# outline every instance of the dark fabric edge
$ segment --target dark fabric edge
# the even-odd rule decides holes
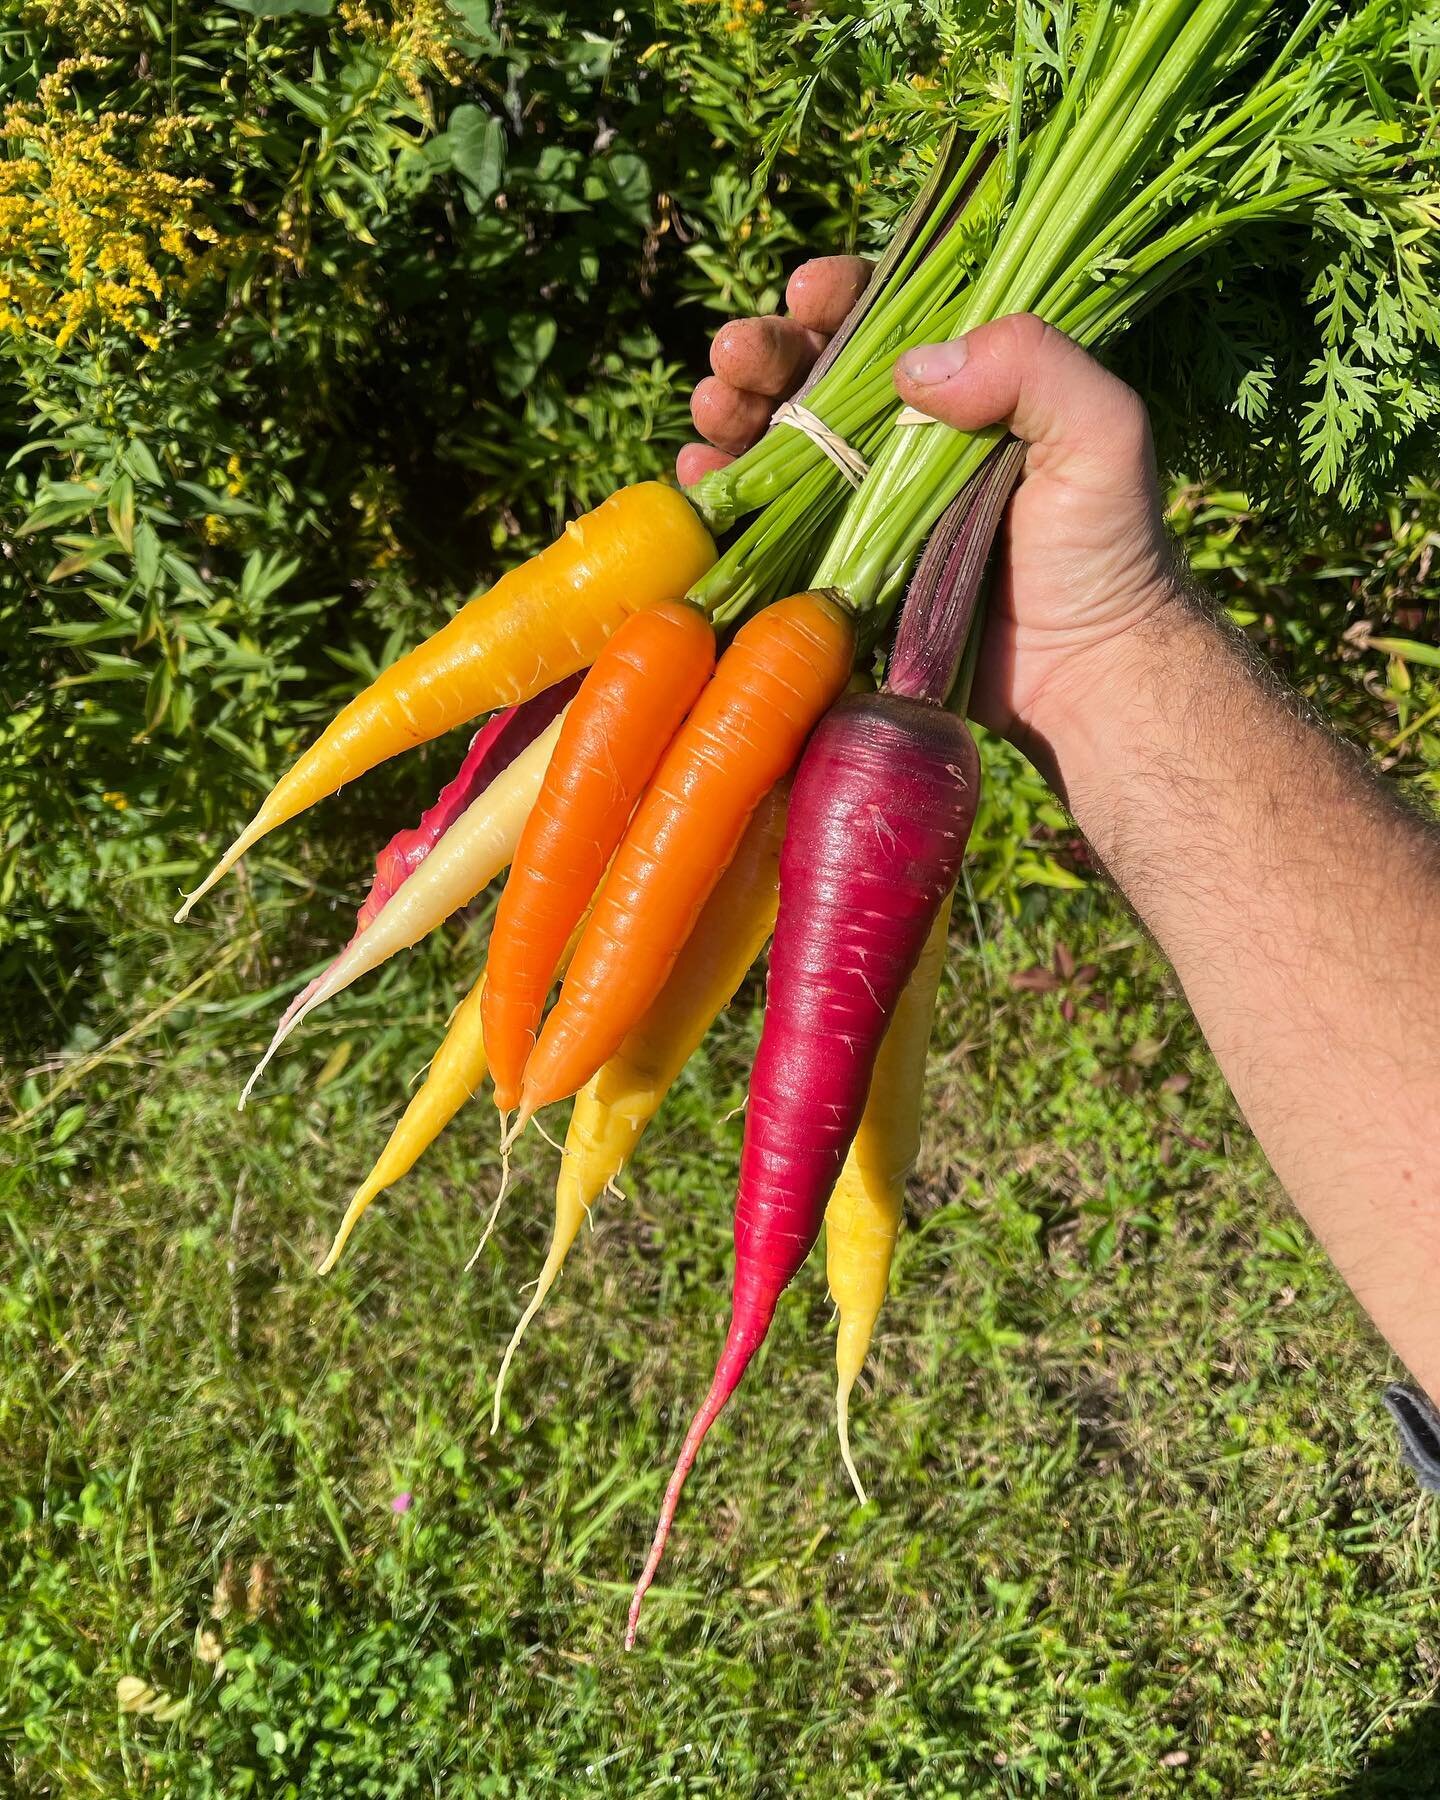
[[[1408,1386],[1394,1383],[1384,1391],[1384,1403],[1394,1420],[1400,1437],[1404,1459],[1414,1472],[1422,1488],[1431,1493],[1440,1494],[1440,1412],[1428,1398]]]

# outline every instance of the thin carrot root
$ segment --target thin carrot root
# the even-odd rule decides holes
[[[317,1275],[327,1275],[336,1265],[356,1225],[379,1189],[367,1181],[352,1197],[328,1252],[316,1271]]]
[[[249,1098],[263,1073],[294,1029],[327,997],[323,992],[324,976],[300,992],[282,1016],[266,1049],[244,1086],[237,1104],[237,1110],[243,1111]]]
[[[480,1240],[464,1267],[464,1274],[471,1272],[483,1251],[494,1229],[511,1181],[511,1166],[508,1152],[502,1145],[501,1156],[501,1167],[502,1177],[499,1190]]]
[[[692,1422],[668,1484],[650,1551],[630,1603],[624,1642],[626,1651],[634,1648],[643,1601],[662,1560],[684,1486],[704,1437],[726,1403],[733,1388],[723,1384],[718,1372],[705,1401]]]
[[[624,1643],[627,1651],[634,1648],[643,1600],[657,1572],[665,1550],[685,1484],[706,1435],[735,1390],[770,1324],[768,1313],[760,1320],[749,1322],[743,1333],[732,1325],[705,1400],[693,1418],[667,1486],[650,1551],[630,1603]]]
[[[849,1435],[849,1402],[851,1385],[842,1380],[837,1383],[836,1407],[837,1424],[842,1462],[851,1480],[859,1505],[864,1506],[869,1503],[853,1459]]]
[[[224,854],[198,886],[183,896],[182,903],[174,916],[174,923],[181,924],[185,922],[193,908],[235,865],[269,828],[269,822],[261,823],[265,816],[264,810],[238,835]]]
[[[302,1008],[309,1002],[319,989],[328,971],[323,971],[294,996],[278,1022],[277,1031],[288,1032],[292,1027]]]
[[[563,1156],[564,1152],[564,1146],[551,1136],[540,1123],[538,1119],[531,1119],[539,1136],[552,1148]]]
[[[522,1105],[517,1113],[514,1124],[507,1128],[506,1121],[509,1117],[508,1112],[501,1111],[501,1123],[502,1133],[499,1147],[502,1155],[507,1155],[534,1116]]]
[[[517,1322],[501,1362],[497,1376],[492,1409],[492,1436],[499,1431],[503,1393],[510,1366],[527,1329],[542,1307],[561,1270],[569,1246],[553,1238],[534,1292]]]

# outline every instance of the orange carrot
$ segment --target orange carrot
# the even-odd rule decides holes
[[[665,599],[678,599],[714,562],[714,547],[700,518],[683,496],[656,481],[625,488],[567,528],[558,540],[469,603],[442,628],[394,664],[341,712],[321,736],[278,781],[253,819],[202,883],[186,897],[175,918],[182,922],[192,907],[261,837],[383,761],[486,712],[519,703],[589,664],[625,618]]]
[[[622,842],[558,997],[525,1071],[517,1128],[543,1106],[574,1093],[605,1063],[656,998],[712,889],[729,863],[759,799],[791,768],[816,722],[844,689],[851,672],[856,638],[849,613],[830,595],[814,591],[775,602],[745,623],[722,658],[713,679],[671,745]]]
[[[714,629],[698,609],[676,602],[664,602],[625,621],[601,652],[570,707],[536,803],[525,826],[495,918],[483,1005],[485,1045],[501,1114],[513,1110],[560,954],[575,924],[590,903],[641,794],[679,727],[715,669]]]

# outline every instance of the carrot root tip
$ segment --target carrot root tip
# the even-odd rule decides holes
[[[513,1124],[506,1126],[509,1115],[508,1111],[502,1110],[500,1116],[502,1133],[499,1147],[502,1157],[507,1155],[515,1143],[529,1124],[533,1116],[522,1104]]]
[[[237,1110],[243,1112],[254,1089],[273,1056],[277,1045],[272,1043],[254,1069],[243,1087],[237,1103]]]
[[[375,1195],[368,1181],[353,1196],[341,1221],[329,1250],[316,1269],[316,1274],[322,1276],[331,1272],[338,1262],[358,1221]]]
[[[705,1399],[693,1417],[667,1485],[650,1551],[631,1599],[624,1642],[627,1651],[634,1648],[643,1601],[662,1560],[686,1481],[706,1435],[734,1392],[759,1343],[759,1336],[747,1341],[738,1338],[733,1326]]]
[[[853,1459],[849,1435],[849,1385],[841,1383],[837,1388],[836,1411],[838,1432],[842,1462],[850,1479],[859,1504],[863,1507],[868,1504],[867,1496]]]
[[[281,1016],[267,1048],[243,1088],[237,1110],[243,1110],[260,1077],[296,1027],[328,996],[324,987],[326,976],[321,976],[313,980],[297,993]]]

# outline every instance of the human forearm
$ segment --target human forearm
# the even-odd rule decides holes
[[[1440,1107],[1440,840],[1381,789],[1348,749],[1305,715],[1231,633],[1179,586],[1151,619],[1067,671],[1033,708],[1034,744],[1103,863],[1172,962],[1203,1030],[1277,1174],[1381,1329],[1431,1394],[1440,1394],[1440,1179],[1433,1148]]]
[[[1432,1141],[1440,1110],[1440,852],[1433,833],[1406,815],[1345,748],[1313,722],[1173,575],[1145,410],[1134,393],[1039,318],[1015,317],[979,327],[957,342],[917,347],[896,364],[900,399],[944,426],[970,432],[1001,423],[1028,446],[1024,476],[1010,505],[971,703],[977,719],[1021,743],[1054,781],[1113,877],[1175,965],[1202,1028],[1280,1178],[1395,1348],[1433,1395],[1440,1396],[1440,1181]],[[717,345],[716,382],[697,396],[696,425],[718,418],[717,442],[737,419],[766,412],[734,389],[733,345]],[[794,371],[769,322],[748,321],[754,386],[778,396]],[[691,447],[696,474],[720,453]]]

